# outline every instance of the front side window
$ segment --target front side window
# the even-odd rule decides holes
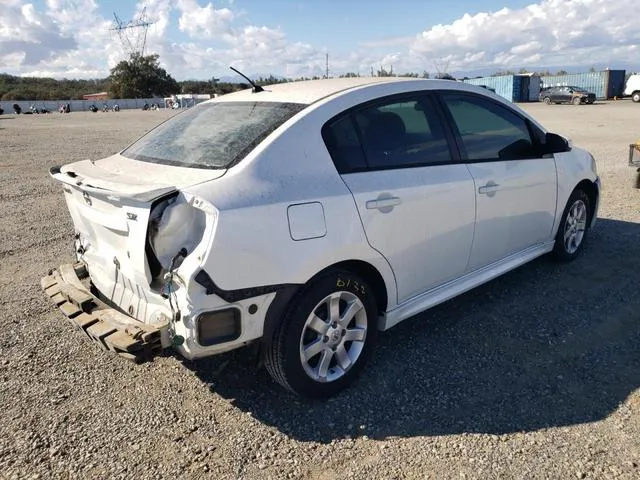
[[[274,130],[307,106],[302,104],[267,102],[222,102],[198,105],[170,119],[147,134],[122,152],[125,157],[155,163],[196,168],[228,168],[241,160]]]
[[[463,151],[463,159],[469,161],[486,161],[534,158],[538,156],[527,125],[525,120],[507,108],[491,100],[475,96],[451,93],[443,95],[443,99],[452,117],[462,143]]]

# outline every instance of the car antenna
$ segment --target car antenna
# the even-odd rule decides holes
[[[247,80],[252,86],[252,93],[256,93],[264,91],[264,89],[260,86],[255,83],[248,77],[235,68],[231,66],[229,68]]]

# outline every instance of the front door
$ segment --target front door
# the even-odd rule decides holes
[[[345,183],[352,193],[369,243],[387,259],[395,275],[399,303],[464,274],[467,265],[473,237],[475,210],[474,182],[466,165],[451,163],[451,153],[438,116],[429,97],[423,95],[389,99],[352,111],[333,122],[328,129],[329,149]]]
[[[492,100],[468,94],[443,94],[444,102],[451,115],[456,131],[461,153],[474,180],[476,200],[476,227],[469,261],[468,270],[472,271],[551,239],[556,207],[556,173],[555,160],[552,156],[542,157],[527,122],[513,110]]]

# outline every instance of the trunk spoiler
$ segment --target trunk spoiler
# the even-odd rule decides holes
[[[86,177],[69,170],[62,171],[62,166],[54,166],[49,169],[50,176],[61,183],[80,189],[85,192],[107,197],[113,200],[127,199],[139,202],[149,202],[157,198],[176,191],[176,187],[168,185],[147,185],[141,184],[112,182],[108,180]]]

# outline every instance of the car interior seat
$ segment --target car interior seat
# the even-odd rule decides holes
[[[395,113],[389,112],[382,112],[377,114],[371,119],[370,123],[365,132],[365,144],[368,158],[370,163],[374,164],[383,165],[389,162],[389,158],[393,151],[402,146],[405,142],[406,127],[401,117]]]

